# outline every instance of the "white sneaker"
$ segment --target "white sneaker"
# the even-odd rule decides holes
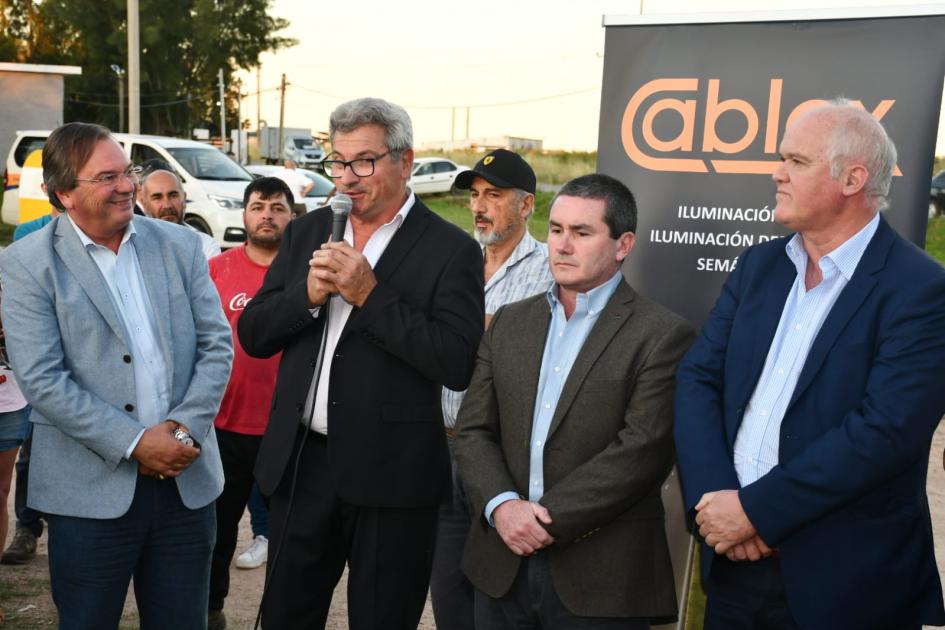
[[[236,567],[243,569],[252,569],[260,567],[267,562],[268,552],[268,539],[264,536],[260,535],[255,537],[248,547],[238,556],[235,563]]]

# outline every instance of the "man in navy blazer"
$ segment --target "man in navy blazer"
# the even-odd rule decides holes
[[[941,585],[936,565],[925,485],[931,439],[945,407],[945,269],[895,233],[882,217],[896,159],[895,148],[880,124],[863,110],[837,102],[809,111],[788,127],[780,148],[783,163],[773,175],[777,190],[776,219],[796,234],[747,249],[726,284],[697,341],[679,367],[675,437],[686,502],[704,539],[702,566],[709,597],[704,628],[815,628],[896,629],[945,624]]]

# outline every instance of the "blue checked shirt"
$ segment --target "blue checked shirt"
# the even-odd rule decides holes
[[[485,285],[485,312],[490,315],[495,313],[500,307],[546,291],[552,286],[553,280],[548,262],[548,254],[547,245],[536,240],[527,231],[509,257]],[[445,425],[449,430],[454,427],[465,392],[443,388],[441,402]]]
[[[531,437],[528,497],[529,501],[538,501],[544,494],[543,459],[545,443],[559,398],[573,364],[587,337],[599,318],[600,314],[623,279],[619,270],[608,281],[586,293],[577,295],[576,307],[570,318],[566,318],[563,307],[557,298],[557,286],[550,288],[547,295],[552,314],[543,354],[535,404]],[[484,513],[489,523],[493,524],[492,513],[502,502],[522,498],[516,492],[508,491],[498,495],[486,505]]]
[[[745,413],[737,435],[734,447],[734,464],[741,487],[758,480],[778,464],[780,432],[780,426],[813,342],[835,302],[853,274],[869,242],[875,233],[879,223],[879,214],[856,234],[820,260],[819,265],[823,278],[819,284],[808,292],[805,287],[805,275],[808,257],[800,235],[796,234],[786,245],[786,253],[796,267],[797,276],[786,299],[777,330],[768,352],[762,373]]]

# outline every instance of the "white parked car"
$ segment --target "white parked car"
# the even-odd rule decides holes
[[[114,136],[134,164],[141,165],[155,159],[168,163],[181,179],[187,198],[185,222],[202,232],[209,234],[224,248],[232,247],[245,241],[245,231],[242,219],[243,191],[253,177],[244,168],[210,145],[195,141],[159,136],[114,133]],[[31,152],[42,147],[50,132],[46,130],[36,131],[19,131],[7,157],[6,168],[6,180],[2,208],[2,221],[10,225],[17,225],[19,221],[19,179],[24,161]]]
[[[457,174],[470,169],[462,165],[458,165],[451,161],[443,158],[418,158],[414,159],[414,165],[409,184],[412,190],[418,194],[451,192]]]
[[[320,207],[327,205],[329,197],[335,189],[334,183],[328,178],[320,174],[308,169],[297,168],[296,170],[304,175],[313,181],[314,185],[304,199],[307,211],[310,212]],[[256,164],[246,166],[247,171],[256,176],[274,176],[277,171],[282,170],[280,166]]]

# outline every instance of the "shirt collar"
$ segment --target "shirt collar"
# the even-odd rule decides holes
[[[526,228],[525,233],[508,258],[502,265],[493,275],[487,283],[487,286],[491,286],[519,263],[527,258],[540,249],[541,245],[530,234]],[[481,248],[484,259],[486,252],[486,246],[482,245]]]
[[[623,279],[622,273],[619,268],[612,277],[602,284],[585,293],[577,293],[576,303],[579,310],[585,306],[588,313],[595,314],[600,312],[607,304],[619,284]],[[550,306],[553,312],[559,303],[558,294],[558,284],[556,283],[551,286],[546,295]]]
[[[394,217],[384,225],[386,226],[394,224],[396,228],[399,228],[403,223],[415,202],[416,202],[416,197],[412,190],[411,190],[405,202]]]
[[[834,265],[848,282],[852,277],[868,245],[878,228],[880,218],[878,212],[863,228],[820,260],[822,266],[825,262]],[[797,232],[788,242],[785,247],[787,254],[794,264],[800,274],[805,272],[808,258],[801,235]]]
[[[86,249],[90,246],[99,247],[103,247],[91,239],[73,220],[69,212],[65,213],[66,217],[76,232],[83,245]],[[137,233],[133,221],[129,221],[127,225],[122,239],[119,248],[126,243]]]

